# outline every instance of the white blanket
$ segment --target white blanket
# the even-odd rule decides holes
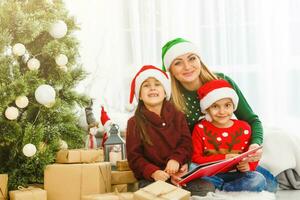
[[[207,196],[203,197],[197,196],[193,196],[189,199],[192,200],[276,200],[276,197],[274,193],[266,192],[268,191],[256,192],[230,192],[216,191],[216,193],[208,193]]]
[[[300,134],[292,131],[286,131],[281,129],[275,128],[266,128],[264,132],[263,155],[259,164],[269,170],[273,175],[277,176],[281,172],[287,169],[294,169],[300,175]]]

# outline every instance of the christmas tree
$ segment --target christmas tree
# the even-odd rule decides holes
[[[79,44],[72,33],[79,29],[75,22],[74,18],[70,17],[61,0],[0,0],[0,9],[0,103],[0,173],[9,173],[9,189],[15,189],[18,185],[25,186],[31,183],[43,183],[43,171],[46,165],[54,162],[55,154],[61,147],[67,145],[71,148],[82,147],[85,133],[77,124],[78,118],[75,112],[75,107],[88,105],[88,98],[84,95],[78,94],[75,90],[76,85],[87,76],[78,61],[79,54],[78,49]]]

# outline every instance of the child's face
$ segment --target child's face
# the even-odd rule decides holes
[[[153,107],[158,105],[162,105],[163,101],[166,96],[165,91],[163,85],[156,79],[151,77],[147,79],[142,83],[140,91],[140,98],[144,103],[146,106]]]
[[[212,122],[218,125],[227,125],[227,123],[230,123],[230,120],[233,114],[234,106],[232,100],[229,98],[223,98],[225,99],[218,100],[207,109],[208,114],[211,116],[212,120]]]

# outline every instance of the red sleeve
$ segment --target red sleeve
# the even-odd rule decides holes
[[[183,114],[184,113],[178,112],[178,118],[177,118],[180,125],[178,128],[178,132],[179,131],[181,135],[180,140],[175,150],[169,158],[169,159],[173,159],[177,161],[182,165],[190,161],[191,159],[192,153],[193,151],[192,140],[190,132],[185,118]]]
[[[205,156],[204,153],[203,148],[204,150],[204,144],[202,140],[203,135],[203,129],[200,128],[196,125],[194,128],[192,135],[192,139],[194,151],[193,152],[192,158],[192,162],[199,164],[216,161],[219,160],[225,159],[225,155],[223,154],[219,154],[215,155]]]
[[[137,179],[142,179],[142,178],[153,181],[152,177],[151,176],[156,170],[160,170],[161,169],[157,166],[151,163],[146,160],[143,154],[143,144],[141,140],[140,135],[136,126],[135,121],[132,117],[128,122],[127,127],[126,143],[127,159],[130,167],[134,173]]]
[[[249,162],[250,171],[255,171],[258,164],[258,161],[254,162]]]

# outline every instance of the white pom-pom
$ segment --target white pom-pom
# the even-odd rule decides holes
[[[48,105],[46,106],[53,105],[55,101],[55,99],[56,94],[54,88],[52,86],[45,84],[41,85],[35,90],[35,97],[37,101],[38,102],[43,105]]]
[[[40,65],[40,61],[39,60],[35,58],[31,58],[27,63],[27,67],[31,70],[35,70],[39,69]]]
[[[26,144],[23,148],[23,153],[26,157],[30,157],[34,156],[37,150],[35,145],[34,145],[30,143]]]
[[[126,105],[126,109],[129,113],[130,112],[134,111],[135,107],[136,106],[132,103],[133,104],[128,104]]]
[[[18,55],[16,56],[21,56],[25,54],[26,50],[25,46],[23,44],[19,43],[18,43],[14,45],[13,48],[13,54]]]
[[[62,140],[60,140],[60,149],[68,149],[68,145],[66,141]]]
[[[58,54],[60,55],[56,56],[55,60],[57,65],[60,66],[65,66],[68,62],[68,57],[67,56],[63,54]]]
[[[23,108],[27,107],[27,106],[29,102],[28,98],[25,96],[18,96],[15,101],[16,105],[20,108]]]
[[[9,107],[8,107],[5,112],[5,117],[10,120],[14,120],[17,119],[17,118],[19,114],[19,112],[17,108],[13,106]]]
[[[64,37],[66,34],[68,29],[67,26],[64,21],[60,20],[58,21],[53,24],[52,25],[49,31],[50,35],[54,38],[58,38],[57,39]]]

